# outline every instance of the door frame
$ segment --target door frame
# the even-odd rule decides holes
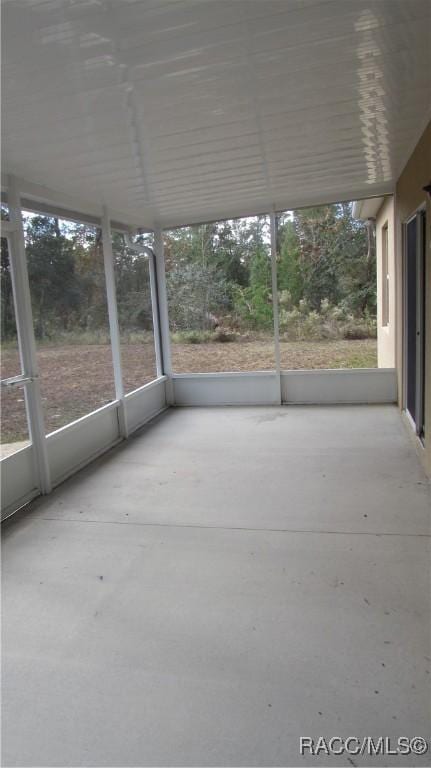
[[[24,387],[28,428],[32,446],[35,480],[42,493],[49,493],[52,488],[46,440],[45,422],[40,387],[36,345],[34,334],[31,298],[27,264],[27,259],[19,188],[16,180],[12,175],[9,179],[8,195],[9,213],[10,221],[5,223],[2,234],[7,237],[12,288],[21,370],[21,376],[16,384]]]
[[[422,445],[424,441],[423,426],[423,411],[424,399],[423,376],[424,372],[421,367],[418,377],[418,360],[424,364],[423,355],[418,353],[418,346],[423,342],[417,338],[416,357],[416,401],[420,408],[419,414],[416,415],[417,423],[412,417],[407,407],[407,286],[407,226],[415,219],[417,225],[416,242],[416,260],[424,246],[423,232],[420,223],[422,214],[426,215],[426,200],[424,199],[418,207],[403,220],[402,225],[402,342],[402,410],[407,418],[408,422]],[[425,304],[418,302],[417,309],[416,323],[418,324],[418,313],[422,310],[425,317]],[[417,297],[423,295],[424,284],[417,283]],[[419,269],[416,281],[420,281],[421,276]]]

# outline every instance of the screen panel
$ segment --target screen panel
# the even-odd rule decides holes
[[[267,216],[217,222],[210,224],[183,228],[165,232],[165,256],[173,371],[179,373],[254,371],[275,370],[269,222]]]

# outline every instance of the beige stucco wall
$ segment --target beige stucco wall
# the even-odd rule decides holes
[[[425,402],[425,443],[422,458],[427,471],[431,476],[431,201],[429,195],[422,188],[431,182],[431,123],[429,123],[408,161],[397,182],[395,198],[396,294],[396,363],[398,378],[400,407],[404,406],[403,318],[403,246],[402,225],[422,204],[426,203],[426,305]]]
[[[393,197],[386,197],[376,217],[376,244],[377,266],[377,330],[378,364],[379,368],[395,368],[395,327],[396,323],[395,300],[395,242],[394,201]],[[383,257],[382,252],[383,228],[387,223],[388,229],[388,263],[389,285],[389,321],[387,326],[382,326],[382,285],[383,281],[382,268]]]

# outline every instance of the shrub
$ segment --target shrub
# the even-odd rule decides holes
[[[343,338],[347,340],[361,340],[365,339],[369,337],[369,332],[364,326],[356,325],[352,327],[348,325],[344,330],[343,334]]]
[[[219,328],[213,335],[212,341],[219,343],[227,343],[236,341],[236,335],[232,333],[229,333]]]
[[[191,330],[187,331],[176,331],[171,334],[171,339],[174,343],[191,344],[210,343],[214,342],[221,343],[236,342],[236,335],[221,329],[216,330],[218,331]]]
[[[210,331],[190,330],[180,330],[182,331],[177,331],[171,334],[172,341],[175,343],[190,344],[198,344],[207,342],[211,340],[212,333]]]
[[[317,311],[312,311],[305,315],[302,324],[302,332],[305,338],[312,340],[316,340],[322,337],[322,332],[323,318]]]
[[[359,317],[349,314],[345,305],[333,306],[327,299],[323,299],[320,306],[320,311],[312,310],[306,300],[301,300],[298,306],[292,306],[291,297],[288,291],[282,291],[279,300],[279,315],[280,331],[287,340],[318,340],[357,339],[376,338],[376,320],[367,311]]]
[[[362,320],[353,320],[343,326],[343,338],[350,340],[360,340],[370,338],[376,338],[377,334],[376,324],[375,320],[369,318],[365,318]]]

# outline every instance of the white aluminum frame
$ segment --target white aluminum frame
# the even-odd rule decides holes
[[[154,252],[149,248],[149,257],[150,285],[153,323],[153,331],[155,348],[156,368],[157,377],[163,376],[163,361],[160,325],[158,298],[156,260]]]
[[[12,221],[3,223],[3,235],[10,240],[11,268],[22,369],[22,374],[3,383],[13,386],[20,385],[25,388],[31,444],[2,460],[4,506],[2,515],[7,516],[39,493],[49,493],[51,488],[121,441],[171,405],[204,406],[223,405],[274,405],[304,403],[394,403],[397,398],[397,383],[395,369],[282,371],[280,361],[279,318],[277,280],[277,221],[275,212],[270,212],[271,254],[271,268],[275,369],[267,371],[173,374],[172,365],[163,237],[161,226],[154,230],[154,250],[146,246],[127,244],[137,253],[149,258],[150,282],[157,375],[155,380],[125,395],[123,380],[112,240],[112,229],[123,232],[127,238],[131,227],[114,222],[108,209],[104,206],[100,220],[94,215],[76,214],[75,219],[101,226],[112,355],[115,385],[115,400],[46,436],[41,400],[22,217],[22,201],[17,180],[10,177],[7,197]],[[69,218],[69,211],[63,208],[61,216]],[[48,212],[41,203],[40,212]]]
[[[43,494],[49,493],[52,487],[51,482],[46,440],[44,416],[40,388],[37,355],[34,333],[30,290],[29,283],[19,188],[15,177],[11,176],[9,180],[9,213],[12,230],[7,233],[10,246],[9,255],[15,310],[15,315],[22,372],[25,379],[25,396],[30,439],[34,447],[33,454],[38,484]]]
[[[166,390],[168,406],[174,404],[174,398],[172,380],[172,363],[169,318],[164,251],[163,230],[158,226],[154,231],[154,248],[156,263],[159,319],[160,325],[160,332],[163,366],[163,373],[168,377]]]
[[[397,403],[397,379],[395,369],[321,369],[309,370],[272,371],[174,374],[172,378],[173,390],[173,404],[177,406],[205,406],[250,405],[339,404],[356,403],[360,404]]]
[[[292,404],[393,404],[397,403],[397,378],[395,369],[364,369],[326,369],[304,370],[286,370],[281,372],[282,402],[287,405]]]
[[[157,279],[154,253],[146,246],[143,251],[149,262],[157,372],[156,379],[125,395],[123,382],[111,228],[127,233],[129,228],[112,222],[107,208],[103,209],[101,220],[105,276],[115,388],[115,400],[47,435],[45,426],[38,374],[37,350],[35,342],[22,215],[22,203],[17,179],[10,177],[8,188],[8,199],[11,221],[2,223],[2,235],[8,238],[14,301],[22,374],[3,381],[3,386],[22,386],[25,390],[29,429],[31,443],[1,460],[2,482],[2,520],[39,494],[47,494],[58,484],[141,427],[165,409],[167,404],[166,395],[167,376],[163,375],[159,320]],[[68,211],[62,210],[62,216],[68,219]],[[86,220],[80,215],[74,218],[80,221]],[[50,215],[41,205],[41,212]]]
[[[148,259],[149,269],[152,312],[153,330],[156,364],[156,373],[157,377],[163,376],[163,363],[159,313],[158,300],[157,280],[156,259],[153,249],[148,246],[134,245],[130,240],[130,238],[127,234],[126,239],[127,248],[139,256]]]
[[[110,334],[112,356],[114,375],[115,395],[119,405],[118,413],[120,429],[120,433],[123,438],[128,438],[127,423],[125,413],[124,389],[122,369],[120,337],[117,306],[112,238],[111,227],[108,210],[105,206],[103,213],[102,220],[102,236],[105,276],[107,300]]]
[[[271,212],[270,217],[271,256],[271,270],[272,292],[273,321],[274,335],[274,346],[275,368],[279,384],[279,395],[278,399],[280,406],[282,402],[281,381],[280,345],[279,332],[279,317],[278,294],[277,271],[277,220],[275,212]]]

